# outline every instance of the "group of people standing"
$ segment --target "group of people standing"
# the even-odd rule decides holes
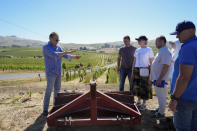
[[[180,42],[170,42],[173,48],[171,52],[166,44],[167,42],[165,36],[160,36],[156,38],[155,44],[158,51],[155,57],[151,47],[146,46],[148,45],[148,40],[146,36],[141,36],[136,39],[140,47],[136,49],[137,48],[130,44],[130,37],[126,35],[123,39],[125,46],[120,48],[118,57],[117,66],[117,70],[120,75],[120,91],[124,91],[124,85],[127,75],[129,80],[130,86],[130,91],[138,97],[137,104],[140,108],[140,110],[146,110],[146,101],[152,98],[152,86],[153,84],[158,101],[159,105],[157,109],[152,110],[153,118],[160,118],[164,117],[166,104],[167,90],[167,86],[170,74],[172,76],[170,86],[171,99],[169,103],[169,109],[174,112],[174,118],[173,116],[174,125],[177,131],[197,131],[197,38],[195,33],[196,31],[195,25],[189,21],[184,21],[179,23],[176,27],[176,31],[170,34],[172,35],[176,35]],[[81,56],[77,55],[69,55],[76,50],[69,51],[65,51],[58,45],[59,37],[57,33],[53,32],[49,36],[49,42],[43,46],[43,52],[45,64],[45,69],[47,82],[47,86],[44,98],[43,105],[43,115],[47,116],[51,93],[54,88],[54,100],[61,87],[61,84],[62,58],[66,58],[69,62],[72,59],[80,59]],[[172,74],[169,73],[173,70]]]
[[[193,131],[197,130],[197,38],[195,34],[196,29],[194,24],[190,21],[184,21],[177,24],[175,32],[171,33],[171,35],[176,35],[179,41],[173,42],[169,42],[172,48],[171,51],[169,50],[165,36],[160,36],[156,38],[155,44],[158,51],[155,57],[151,48],[147,46],[148,40],[146,36],[141,36],[136,39],[139,45],[139,49],[135,47],[130,44],[130,37],[126,35],[123,39],[125,46],[120,48],[117,63],[117,70],[120,75],[120,91],[124,91],[124,85],[126,76],[128,76],[130,88],[131,92],[139,98],[136,103],[140,110],[146,110],[146,100],[151,99],[152,97],[152,86],[154,86],[155,93],[158,99],[158,108],[150,111],[153,113],[152,118],[162,118],[165,116],[165,112],[167,95],[168,90],[166,85],[168,85],[169,78],[171,79],[170,86],[171,99],[169,105],[168,104],[170,110],[173,111],[174,115],[173,119],[174,125],[177,131]]]
[[[172,58],[172,56],[167,46],[166,45],[166,39],[164,36],[160,36],[156,38],[156,42],[155,42],[157,49],[158,47],[158,52],[156,56],[154,57],[153,49],[147,46],[148,42],[148,38],[145,36],[141,36],[137,38],[136,39],[140,47],[136,49],[135,47],[130,44],[130,37],[126,35],[123,39],[125,46],[121,48],[120,48],[119,52],[118,63],[118,73],[120,70],[120,91],[124,91],[124,85],[126,76],[128,75],[128,77],[130,85],[130,91],[135,95],[138,97],[137,103],[136,103],[140,108],[140,110],[145,110],[146,108],[146,100],[151,99],[152,97],[152,84],[154,85],[155,91],[158,98],[159,106],[158,110],[155,113],[153,117],[157,118],[160,117],[164,116],[165,107],[166,101],[167,91],[165,87],[168,81],[169,72],[169,68],[171,64]]]

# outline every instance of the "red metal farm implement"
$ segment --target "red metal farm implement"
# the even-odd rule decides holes
[[[99,91],[96,90],[96,83],[91,83],[90,86],[90,91],[86,93],[82,94],[83,93],[59,93],[56,98],[55,102],[55,106],[52,109],[47,117],[47,122],[48,126],[55,127],[58,131],[58,127],[67,126],[84,125],[88,126],[95,125],[117,125],[126,124],[130,125],[130,129],[133,130],[133,126],[141,122],[141,115],[138,109],[134,103],[134,99],[133,95],[130,94],[130,92],[111,92],[103,93]]]

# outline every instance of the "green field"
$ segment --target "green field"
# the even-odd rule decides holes
[[[45,67],[44,66],[44,59],[42,56],[42,48],[0,48],[0,70],[27,70],[44,71]],[[63,59],[62,63],[65,63],[66,69],[66,70],[70,70],[79,67],[79,65],[81,65],[80,67],[86,68],[89,67],[102,66],[110,64],[115,62],[117,58],[117,55],[115,54],[107,54],[92,52],[87,52],[79,51],[73,54],[81,55],[82,56],[80,60],[72,60],[72,62],[68,62],[67,60],[63,58],[62,61]]]
[[[42,48],[0,48],[0,57],[3,56],[9,56],[21,58],[22,57],[31,57],[38,56],[42,56]]]
[[[155,56],[158,51],[158,49],[154,46],[151,47],[152,49]]]

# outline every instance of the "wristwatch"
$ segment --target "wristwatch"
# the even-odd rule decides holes
[[[170,96],[171,100],[174,100],[178,101],[180,99],[178,98],[173,94]]]

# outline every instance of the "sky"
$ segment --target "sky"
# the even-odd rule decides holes
[[[197,7],[196,9],[197,1],[195,0],[0,0],[0,36],[6,36],[15,35],[24,38],[44,41],[48,41],[49,34],[54,31],[58,33],[60,38],[59,38],[62,43],[77,43],[86,44],[106,42],[121,41],[124,35],[130,35],[132,42],[141,35],[146,35],[150,41],[161,35],[166,36],[167,40],[176,40],[176,36],[170,36],[169,33],[174,31],[178,22],[185,20],[190,20],[197,26]]]

